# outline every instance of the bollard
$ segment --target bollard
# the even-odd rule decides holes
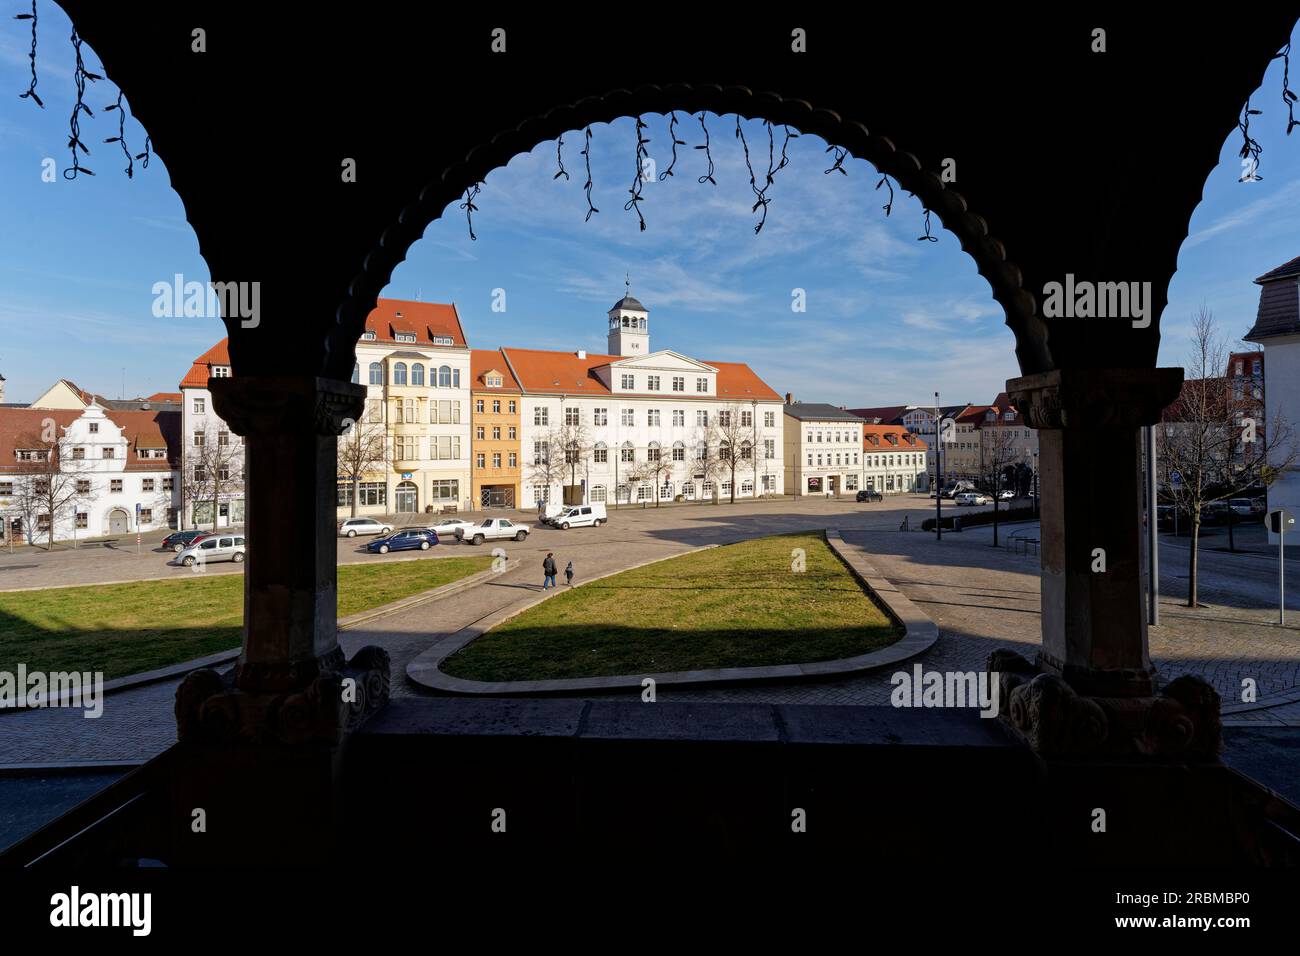
[[[959,516],[953,518],[953,528],[954,532],[962,532],[962,520]]]

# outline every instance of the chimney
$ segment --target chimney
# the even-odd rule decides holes
[[[793,400],[792,393],[787,392],[785,396],[785,405],[793,405]]]
[[[580,349],[576,351],[576,357],[581,360],[585,360],[587,358],[587,354],[585,350]]]

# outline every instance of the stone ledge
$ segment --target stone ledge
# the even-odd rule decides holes
[[[547,593],[523,604],[505,608],[439,641],[408,664],[405,672],[416,684],[445,693],[462,696],[492,696],[563,695],[624,690],[640,692],[647,677],[662,686],[711,686],[740,683],[804,680],[866,672],[901,663],[928,650],[938,639],[938,626],[863,559],[861,553],[846,547],[838,531],[829,530],[825,533],[830,547],[889,618],[904,629],[904,636],[890,646],[861,655],[837,660],[754,667],[739,667],[553,680],[484,682],[461,679],[444,673],[439,669],[446,659],[493,628],[556,595]],[[583,586],[612,575],[718,546],[708,545],[665,558],[654,559],[590,579]]]

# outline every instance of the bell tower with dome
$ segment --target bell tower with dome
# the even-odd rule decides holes
[[[624,357],[649,354],[648,310],[636,299],[630,296],[630,277],[625,282],[625,296],[609,310],[608,354]]]

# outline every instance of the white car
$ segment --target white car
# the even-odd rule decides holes
[[[992,500],[985,495],[977,492],[963,492],[957,494],[954,499],[956,505],[961,506],[976,506],[989,504]]]
[[[998,499],[1004,501],[1014,500],[1016,496],[1015,492],[1009,489],[999,492]]]
[[[357,517],[347,519],[340,523],[338,532],[339,536],[354,537],[358,535],[389,535],[393,530],[392,526],[381,522],[374,518],[368,517]]]
[[[468,528],[456,531],[456,538],[477,545],[489,540],[513,539],[521,542],[525,540],[530,531],[529,526],[513,522],[503,518],[489,518]]]
[[[460,518],[448,518],[429,526],[441,538],[457,537],[457,531],[465,531],[474,526],[475,522]]]
[[[170,563],[191,567],[197,563],[205,564],[214,561],[223,561],[228,560],[239,564],[245,560],[245,537],[237,535],[226,535],[222,536],[212,535],[181,551]]]
[[[600,526],[607,521],[606,507],[604,503],[593,503],[591,504],[571,507],[548,522],[556,527],[566,530],[571,527]]]

